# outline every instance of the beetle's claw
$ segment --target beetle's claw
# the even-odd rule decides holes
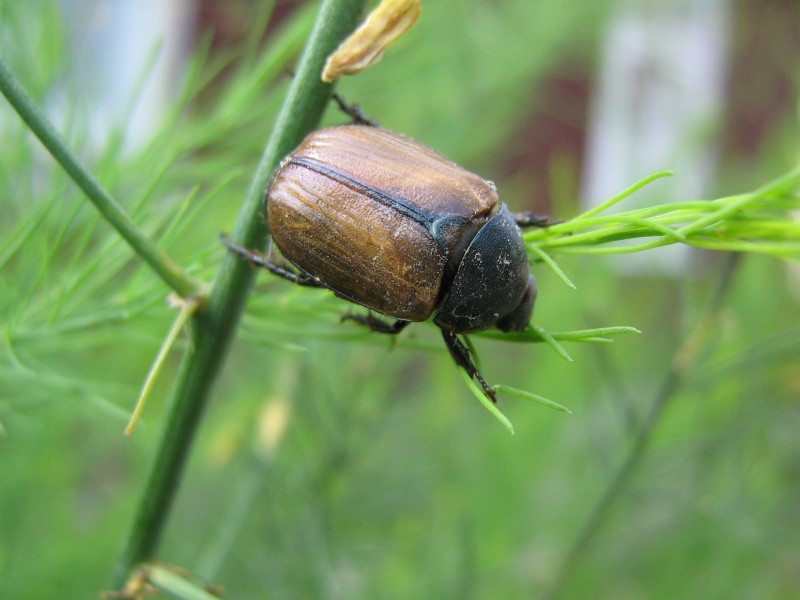
[[[474,377],[477,379],[486,395],[494,404],[498,403],[497,397],[495,392],[488,384],[481,375],[479,371],[475,370]]]

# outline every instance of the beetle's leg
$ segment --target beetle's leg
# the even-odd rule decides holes
[[[260,253],[247,249],[235,243],[223,234],[219,238],[225,246],[233,252],[240,255],[245,258],[254,265],[268,270],[273,273],[298,285],[310,287],[326,287],[319,282],[308,275],[301,273],[297,273],[284,268],[274,263]]]
[[[536,214],[531,212],[516,212],[511,214],[519,228],[520,227],[538,227],[542,228],[563,222],[559,220],[552,220],[549,216]]]
[[[351,313],[347,313],[341,316],[341,321],[345,321],[350,320],[366,326],[371,330],[376,332],[390,334],[397,334],[410,324],[410,321],[400,319],[390,322],[375,316],[369,312],[367,316]]]
[[[358,104],[348,104],[338,92],[333,92],[332,97],[342,112],[349,116],[353,121],[354,124],[371,126],[376,127],[380,126],[378,122],[366,116]]]
[[[487,396],[493,403],[497,404],[497,399],[495,393],[484,379],[471,359],[469,350],[458,338],[455,334],[442,328],[442,334],[447,347],[451,355],[458,366],[464,369],[471,378],[477,379]]]

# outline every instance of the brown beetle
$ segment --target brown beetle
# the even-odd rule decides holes
[[[535,280],[529,273],[526,251],[518,224],[544,226],[548,219],[525,214],[514,217],[499,199],[494,185],[408,137],[374,126],[351,124],[312,132],[279,166],[270,184],[266,199],[269,227],[276,246],[300,272],[288,271],[265,257],[222,238],[229,248],[274,273],[301,285],[327,288],[343,298],[397,320],[393,324],[373,316],[345,315],[345,319],[355,320],[383,333],[398,333],[411,322],[423,321],[433,316],[456,363],[477,379],[493,402],[496,395],[481,376],[457,335],[496,327],[503,331],[521,331],[528,325],[536,296]]]

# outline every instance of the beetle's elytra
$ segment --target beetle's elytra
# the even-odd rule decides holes
[[[520,331],[528,325],[536,296],[535,282],[529,271],[521,230],[506,205],[500,202],[494,185],[410,138],[378,127],[352,124],[312,132],[277,168],[265,197],[269,226],[275,244],[300,273],[289,272],[264,257],[226,241],[229,247],[257,264],[299,284],[326,287],[341,297],[397,320],[393,325],[375,317],[347,316],[378,331],[396,333],[412,321],[423,321],[433,316],[456,362],[479,380],[490,399],[496,398],[471,361],[468,351],[455,335],[496,327],[504,331]],[[545,224],[542,219],[525,216],[524,223]]]

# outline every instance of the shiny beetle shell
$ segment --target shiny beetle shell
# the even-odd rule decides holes
[[[466,333],[496,326],[503,330],[521,330],[528,324],[536,293],[520,231],[506,206],[500,202],[494,185],[410,138],[377,127],[346,125],[312,132],[281,164],[273,177],[267,196],[268,221],[273,240],[284,256],[303,272],[338,295],[387,316],[406,321],[423,321],[434,315],[435,324],[454,333]]]

